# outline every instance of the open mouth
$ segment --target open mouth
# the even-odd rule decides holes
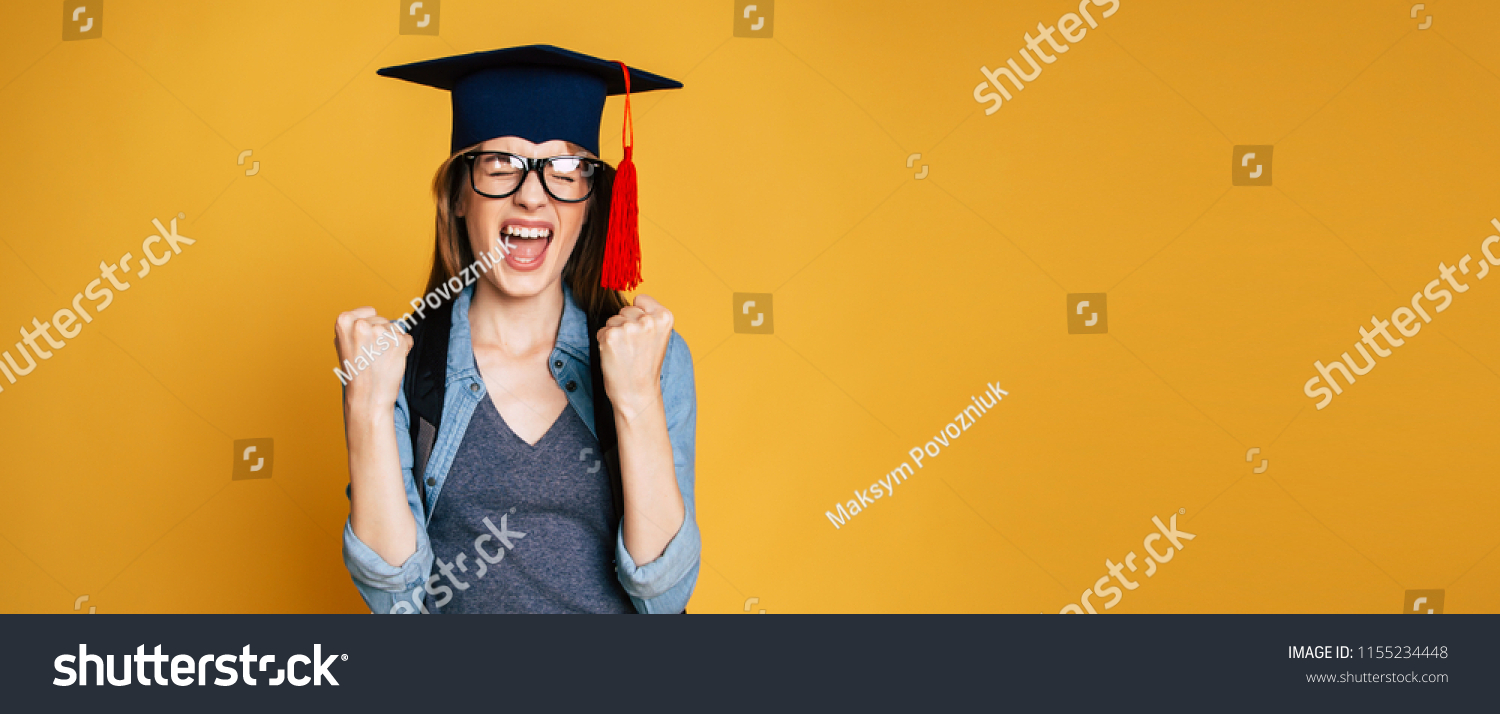
[[[553,236],[551,224],[537,221],[515,221],[504,224],[501,229],[500,236],[506,264],[513,269],[519,271],[528,271],[537,269],[542,265]]]

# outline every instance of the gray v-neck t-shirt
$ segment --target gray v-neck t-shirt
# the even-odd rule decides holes
[[[512,433],[487,394],[474,412],[447,476],[427,529],[435,558],[432,574],[441,577],[428,589],[439,594],[426,597],[429,611],[447,613],[635,613],[634,606],[615,575],[614,556],[616,535],[613,499],[607,471],[601,463],[597,438],[569,405],[534,446]],[[452,591],[451,599],[444,601],[443,586]]]

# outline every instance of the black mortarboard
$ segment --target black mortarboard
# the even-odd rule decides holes
[[[452,108],[451,152],[501,136],[517,136],[537,144],[554,139],[574,142],[598,156],[600,122],[606,96],[682,87],[682,83],[631,67],[628,87],[620,64],[549,45],[532,45],[471,53],[383,68],[377,74],[451,91]]]

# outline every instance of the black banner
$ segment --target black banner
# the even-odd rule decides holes
[[[1082,708],[1226,711],[1271,706],[1290,711],[1346,711],[1357,704],[1373,711],[1431,711],[1433,705],[1493,708],[1495,616],[1255,615],[1064,617],[1033,615],[692,617],[670,618],[498,616],[459,618],[384,618],[326,615],[117,615],[104,617],[0,615],[6,644],[0,657],[0,684],[18,711],[127,707],[229,711],[368,706],[388,711],[465,706],[570,711],[586,708],[736,710],[943,711],[952,708],[1050,710]],[[88,661],[80,684],[79,655]]]

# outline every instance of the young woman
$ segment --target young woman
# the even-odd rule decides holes
[[[642,294],[629,306],[619,291],[600,286],[607,252],[615,170],[597,159],[598,123],[606,94],[681,86],[671,80],[557,48],[535,46],[464,55],[380,70],[383,74],[453,91],[453,150],[435,176],[436,243],[427,304],[452,302],[424,313],[448,327],[437,378],[416,386],[412,337],[393,326],[441,335],[409,315],[395,324],[365,306],[339,315],[334,332],[339,359],[367,364],[344,388],[344,412],[349,455],[351,512],[344,534],[344,559],[362,596],[375,613],[565,612],[682,613],[697,578],[700,544],[693,503],[696,404],[691,357],[665,306]],[[413,394],[429,400],[434,388],[443,395],[432,415],[414,414]],[[618,459],[607,458],[601,441],[617,443]],[[592,373],[601,371],[604,395],[596,394]]]

